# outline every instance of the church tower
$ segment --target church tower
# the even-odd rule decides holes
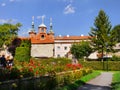
[[[42,16],[42,25],[41,23],[38,27],[38,33],[46,33],[47,28],[45,24],[44,23],[44,16]]]
[[[52,39],[54,39],[54,35],[52,23],[52,18],[50,18],[50,30],[48,34],[49,34]]]
[[[29,37],[31,38],[35,37],[36,33],[34,27],[34,15],[32,18],[32,27],[29,33]]]
[[[44,16],[42,16],[42,22],[38,27],[38,32],[33,39],[32,37],[31,40],[31,55],[32,57],[36,57],[47,58],[45,57],[49,58],[50,57],[54,57],[54,33],[52,29],[52,22],[51,20],[50,26],[50,30],[47,34],[47,28],[45,24],[44,23]]]
[[[45,24],[44,23],[44,16],[42,16],[42,25],[41,23],[38,27],[38,34],[40,35],[40,39],[45,39],[47,34],[47,28]]]

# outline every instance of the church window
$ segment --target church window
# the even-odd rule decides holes
[[[41,39],[44,39],[45,36],[43,35],[41,35]]]

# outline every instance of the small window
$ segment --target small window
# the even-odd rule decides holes
[[[57,56],[59,59],[60,55],[60,54],[58,54]]]
[[[60,46],[58,46],[57,49],[60,49]]]
[[[44,29],[42,29],[41,32],[44,32]]]
[[[44,39],[44,35],[41,35],[41,39]]]
[[[65,45],[64,50],[67,50],[67,47]]]

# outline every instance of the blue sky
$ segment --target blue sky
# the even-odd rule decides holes
[[[120,24],[120,10],[119,12],[120,6],[120,0],[0,0],[0,24],[8,22],[12,23],[16,23],[18,22],[22,23],[23,26],[21,27],[19,32],[19,36],[28,36],[28,31],[29,31],[31,27],[32,17],[33,16],[35,17],[34,20],[36,32],[38,31],[38,27],[42,22],[41,17],[44,16],[44,23],[47,27],[48,32],[49,30],[50,17],[51,19],[52,17],[53,29],[54,33],[55,31],[55,35],[82,35],[80,34],[88,35],[88,34],[90,31],[90,27],[92,27],[94,22],[95,17],[97,16],[100,9],[104,10],[109,17],[109,19],[113,27],[114,26]]]

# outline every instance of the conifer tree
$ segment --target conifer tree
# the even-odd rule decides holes
[[[120,40],[120,24],[115,26],[114,27],[112,31],[115,35],[115,38],[119,44]]]
[[[109,18],[103,10],[100,10],[98,16],[95,18],[94,27],[91,28],[91,33],[90,31],[89,35],[94,38],[91,38],[91,44],[94,50],[97,51],[102,54],[102,57],[104,53],[107,52],[111,52],[113,50],[113,46],[114,46],[116,42],[115,41],[115,36],[112,32],[112,28],[111,30],[112,26],[109,20]]]

